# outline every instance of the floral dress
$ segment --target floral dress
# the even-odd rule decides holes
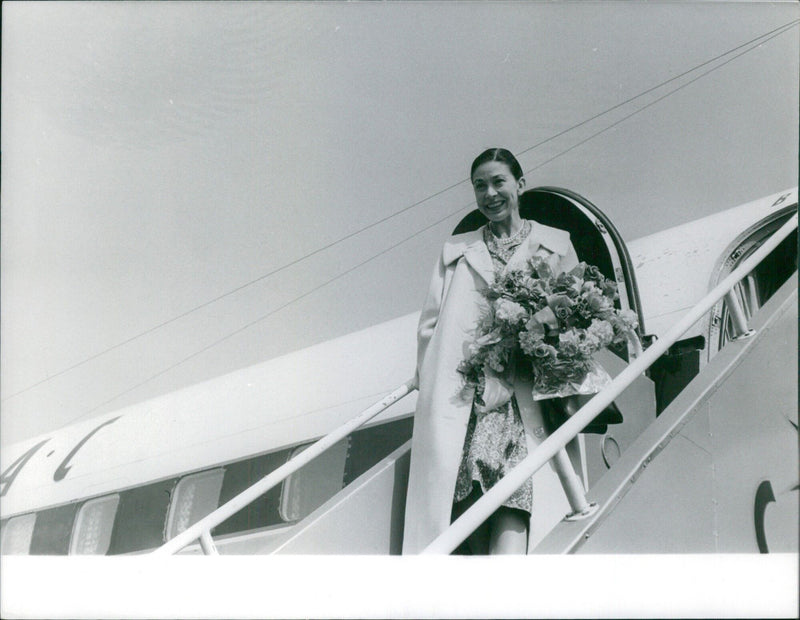
[[[467,498],[474,490],[487,491],[528,455],[524,429],[516,398],[512,397],[509,402],[492,411],[481,412],[473,405],[468,424],[454,495],[454,502],[459,502]],[[530,220],[523,220],[523,226],[518,234],[506,239],[499,239],[494,236],[487,225],[484,229],[484,238],[497,273],[502,270],[516,249],[527,237],[531,230]],[[511,508],[522,510],[530,514],[532,510],[532,478],[525,483],[501,505]]]

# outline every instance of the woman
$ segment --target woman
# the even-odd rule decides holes
[[[471,165],[471,178],[478,208],[489,222],[478,230],[450,237],[442,250],[419,321],[417,375],[419,394],[414,426],[404,536],[404,553],[419,553],[484,492],[547,437],[541,405],[532,399],[531,387],[524,377],[508,377],[514,397],[494,411],[482,411],[462,389],[464,380],[457,369],[474,339],[474,331],[486,301],[482,293],[500,270],[521,266],[535,254],[545,259],[556,273],[572,269],[579,262],[567,232],[526,220],[519,214],[519,199],[525,188],[524,174],[516,158],[506,149],[494,148],[481,153]],[[545,466],[507,500],[469,540],[472,553],[526,553],[570,508],[553,468]]]

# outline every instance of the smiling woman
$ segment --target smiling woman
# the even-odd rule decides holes
[[[464,356],[480,345],[479,326],[486,325],[487,289],[537,261],[542,275],[545,268],[552,275],[567,274],[579,263],[568,232],[520,217],[519,202],[526,184],[522,169],[514,155],[506,149],[492,148],[475,157],[470,173],[478,209],[489,221],[478,230],[454,236],[447,241],[434,272],[418,325],[417,379],[420,393],[415,418],[404,535],[404,553],[417,553],[434,540],[444,529],[538,446],[553,429],[542,402],[535,399],[534,376],[518,351],[516,338],[511,339],[513,352],[489,361],[476,389],[465,389],[461,375]],[[560,491],[559,478],[571,481],[564,486],[577,490],[580,486],[565,451],[553,469],[543,469],[509,498],[468,541],[469,553],[524,554],[537,540],[529,531],[549,528],[545,522],[568,501],[571,505],[581,491]],[[564,406],[576,411],[578,402],[571,395]],[[586,394],[598,391],[604,383],[598,380]]]
[[[575,188],[611,215],[626,238],[634,238],[793,185],[797,175],[797,29],[767,39],[798,16],[793,3],[616,3],[279,3],[85,3],[12,3],[4,7],[3,58],[2,394],[3,444],[46,432],[76,418],[116,409],[418,309],[438,242],[471,200],[465,173],[470,157],[488,144],[507,143],[517,152],[529,183]],[[707,78],[698,77],[737,54],[745,52]]]
[[[489,227],[494,239],[503,238],[502,245],[509,245],[509,240],[520,233],[523,225],[519,212],[519,198],[524,190],[526,182],[520,164],[512,154],[505,149],[489,149],[476,158],[472,165],[470,175],[479,211],[491,222]]]

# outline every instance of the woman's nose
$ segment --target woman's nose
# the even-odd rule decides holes
[[[494,196],[498,193],[497,192],[495,188],[491,186],[488,186],[486,190],[486,195],[490,197]]]

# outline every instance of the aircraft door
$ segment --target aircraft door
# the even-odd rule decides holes
[[[640,340],[644,340],[645,327],[634,270],[626,245],[612,222],[599,208],[575,192],[558,187],[537,187],[523,193],[520,199],[520,213],[522,217],[569,232],[579,260],[594,265],[609,279],[617,283],[619,295],[616,305],[621,309],[630,309],[636,312],[639,323],[638,333]],[[584,479],[590,487],[610,468],[624,450],[656,418],[654,382],[642,375],[615,402],[623,416],[623,423],[610,425],[602,434],[587,434],[582,436],[586,452]],[[613,355],[606,351],[598,352],[597,359],[612,376],[616,376],[637,353],[629,344],[627,350],[615,350]],[[452,234],[474,230],[486,223],[485,217],[476,209],[463,218]]]
[[[621,236],[611,221],[600,209],[578,194],[566,189],[554,187],[537,187],[523,193],[520,199],[520,213],[523,218],[534,220],[542,224],[568,231],[579,259],[596,266],[607,278],[617,282],[619,293],[618,308],[631,309],[637,313],[639,324],[638,334],[641,340],[645,333],[644,320],[634,271],[627,248]],[[485,217],[476,209],[463,218],[452,233],[457,234],[476,229],[486,223]],[[629,359],[625,352],[616,351],[624,358]]]

